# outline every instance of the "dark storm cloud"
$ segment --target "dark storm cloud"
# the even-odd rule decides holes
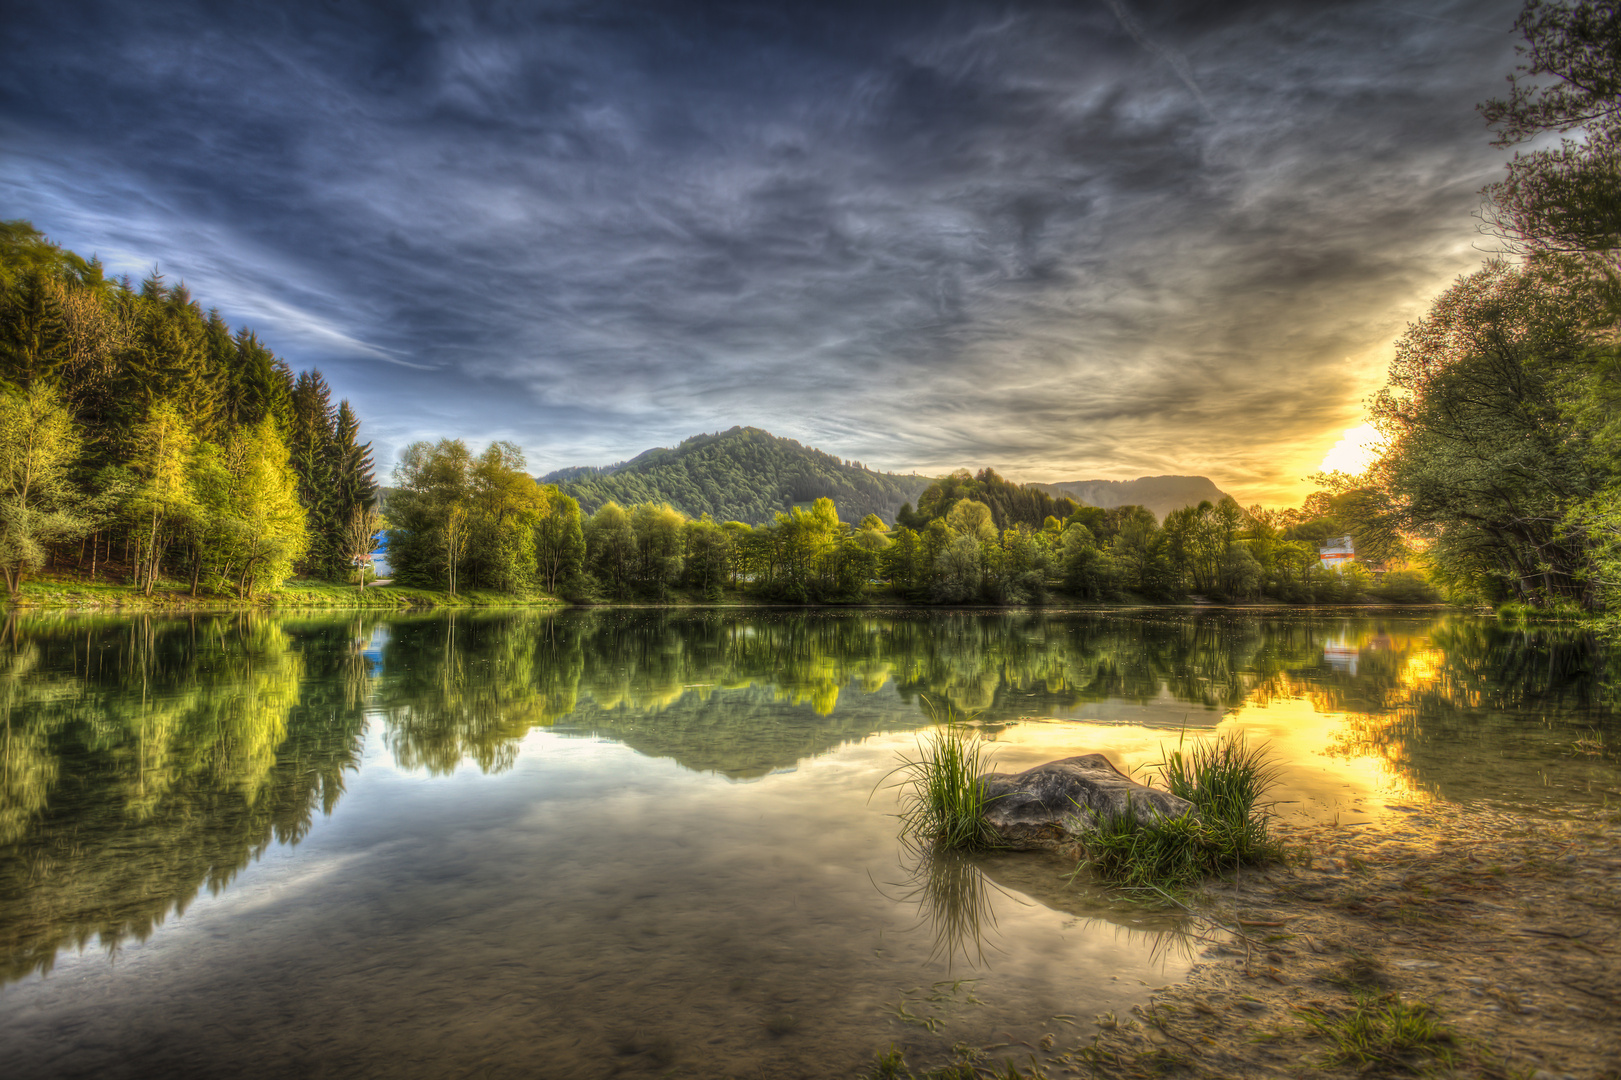
[[[297,365],[319,364],[357,405],[385,451],[417,437],[514,438],[539,466],[611,460],[700,431],[747,422],[885,467],[933,470],[986,463],[1025,479],[1204,471],[1242,495],[1286,497],[1360,411],[1402,326],[1454,275],[1479,263],[1471,211],[1500,162],[1473,110],[1512,66],[1514,3],[1158,5],[1124,0],[1043,5],[419,5],[411,12],[346,3],[220,8],[160,3],[141,5],[34,4],[5,16],[14,64],[0,74],[3,214],[29,217],[58,240],[138,275],[155,263],[266,336]]]

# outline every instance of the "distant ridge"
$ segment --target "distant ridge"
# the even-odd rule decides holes
[[[758,526],[772,521],[777,513],[827,496],[835,502],[843,520],[854,523],[871,513],[891,524],[903,503],[914,502],[934,478],[916,475],[878,472],[753,427],[735,427],[723,432],[693,436],[674,448],[652,448],[625,462],[601,467],[580,466],[560,469],[539,478],[540,483],[553,484],[578,500],[588,514],[612,500],[624,506],[644,502],[667,502],[692,518],[707,513],[717,522],[735,520]]]
[[[1127,505],[1143,505],[1162,520],[1169,512],[1207,500],[1217,504],[1227,495],[1204,476],[1165,475],[1145,477],[1130,481],[1088,480],[1029,485],[1046,491],[1056,496],[1066,495],[1084,504],[1107,509]]]

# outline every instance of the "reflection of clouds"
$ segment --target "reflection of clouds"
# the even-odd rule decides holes
[[[1493,0],[1475,27],[1377,4],[881,5],[855,13],[801,4],[767,20],[746,9],[679,3],[654,19],[638,6],[454,10],[430,1],[399,19],[349,5],[204,6],[188,1],[93,3],[35,6],[9,20],[11,79],[1,184],[13,213],[137,276],[157,262],[234,320],[250,319],[298,364],[321,363],[374,427],[383,460],[412,437],[512,437],[548,466],[617,459],[694,433],[746,421],[888,466],[940,471],[977,461],[1036,479],[1206,471],[1246,498],[1293,495],[1384,368],[1389,341],[1449,277],[1478,263],[1471,210],[1500,163],[1472,112],[1511,66],[1513,0]]]

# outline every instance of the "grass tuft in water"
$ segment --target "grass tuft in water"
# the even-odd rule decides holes
[[[1298,1010],[1298,1015],[1318,1034],[1332,1043],[1323,1063],[1330,1065],[1348,1065],[1419,1073],[1432,1063],[1450,1068],[1456,1061],[1456,1038],[1429,1003],[1403,1001],[1398,993],[1377,997],[1358,994],[1349,1010],[1336,1014],[1314,1009]]]
[[[971,729],[948,720],[918,741],[916,757],[903,757],[901,764],[888,775],[900,774],[902,833],[922,841],[959,849],[972,850],[995,846],[995,834],[984,819],[989,800],[978,778],[989,769],[991,756],[984,741]]]
[[[1114,816],[1095,815],[1091,826],[1082,837],[1083,856],[1078,871],[1084,869],[1109,883],[1130,888],[1164,887],[1178,890],[1198,882],[1211,867],[1209,831],[1198,818],[1190,814],[1174,818],[1156,816],[1142,817],[1134,810]]]
[[[1269,835],[1267,810],[1259,802],[1278,779],[1280,769],[1265,746],[1251,746],[1241,732],[1207,741],[1197,741],[1184,751],[1183,743],[1155,768],[1170,793],[1192,802],[1201,820],[1211,829],[1220,860],[1228,866],[1271,860],[1279,855],[1278,847]]]
[[[899,1047],[892,1046],[888,1052],[877,1055],[873,1067],[867,1074],[868,1080],[982,1080],[983,1075],[970,1058],[960,1054],[958,1062],[915,1073],[909,1068]],[[988,1072],[994,1078],[1007,1077],[1020,1078],[1020,1073],[1009,1063],[1007,1072],[993,1071]]]
[[[1081,866],[1108,882],[1126,887],[1179,889],[1193,885],[1205,875],[1278,858],[1281,850],[1269,834],[1265,807],[1258,804],[1277,778],[1278,768],[1264,747],[1251,747],[1241,733],[1185,747],[1182,743],[1164,761],[1154,766],[1168,791],[1194,804],[1190,812],[1175,818],[1132,810],[1115,816],[1095,815],[1082,840],[1083,855]]]

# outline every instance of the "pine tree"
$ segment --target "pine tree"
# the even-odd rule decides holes
[[[348,538],[349,526],[355,515],[375,507],[379,498],[370,443],[359,443],[359,422],[348,402],[340,401],[336,419],[329,466],[334,494],[333,534],[329,545],[335,559],[326,572],[336,578],[346,571],[350,558],[355,554]]]
[[[252,331],[242,328],[233,340],[236,358],[231,368],[230,393],[239,424],[254,424],[267,417],[274,419],[285,435],[292,430],[293,419],[292,398],[293,378],[287,365],[258,340]]]
[[[307,574],[330,574],[335,559],[341,558],[340,545],[333,542],[340,536],[343,518],[339,515],[332,468],[333,450],[336,438],[329,388],[318,369],[299,373],[291,395],[292,425],[288,441],[293,469],[298,477],[298,495],[308,517],[309,543],[299,564],[300,571]]]
[[[43,271],[31,270],[20,276],[15,285],[0,295],[0,378],[20,389],[53,384],[58,366],[66,359],[66,327],[62,315],[59,284]]]

